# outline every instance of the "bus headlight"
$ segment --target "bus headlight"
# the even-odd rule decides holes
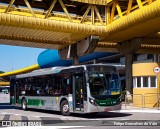
[[[94,99],[90,98],[89,97],[89,102],[93,105],[98,106]]]

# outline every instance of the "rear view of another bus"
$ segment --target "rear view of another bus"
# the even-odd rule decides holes
[[[88,81],[87,85],[89,85],[89,90],[91,90],[87,92],[91,93],[88,95],[89,99],[88,107],[88,112],[102,112],[116,110],[120,110],[121,108],[121,89],[119,77],[118,73],[115,66],[101,65],[89,65],[88,67],[87,65],[88,75]]]

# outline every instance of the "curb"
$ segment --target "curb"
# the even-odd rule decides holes
[[[128,113],[132,112],[137,113],[160,113],[160,110],[156,109],[158,110],[146,110],[148,109],[140,110],[131,110],[127,109],[129,110],[120,110],[117,112]]]

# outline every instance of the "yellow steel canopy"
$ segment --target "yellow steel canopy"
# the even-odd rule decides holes
[[[0,0],[0,43],[5,44],[19,46],[35,47],[39,48],[60,49],[64,48],[69,45],[76,43],[85,38],[91,35],[96,35],[100,36],[100,42],[106,45],[98,45],[97,47],[105,48],[111,43],[118,43],[136,38],[142,38],[144,42],[142,43],[152,47],[154,47],[150,45],[155,45],[159,47],[159,44],[155,44],[155,37],[149,37],[150,35],[157,34],[160,30],[159,22],[160,20],[160,0],[108,0],[54,0],[50,1],[46,0],[34,2],[27,0],[14,0],[6,1]],[[156,37],[156,42],[160,41],[160,37]],[[7,2],[4,4],[1,2]],[[99,49],[100,51],[103,49]]]

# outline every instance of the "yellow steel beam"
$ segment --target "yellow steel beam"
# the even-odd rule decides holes
[[[50,14],[55,5],[57,1],[58,0],[53,0],[53,1],[45,16],[45,18],[49,18],[48,17]]]
[[[149,34],[158,32],[160,30],[160,26],[156,24],[159,22],[160,18],[160,0],[157,0],[148,6],[145,6],[141,9],[139,9],[131,13],[126,17],[121,18],[116,20],[110,24],[106,26],[106,29],[108,33],[109,31],[109,36],[108,36],[104,39],[110,41],[115,41],[115,38],[120,39],[122,39],[118,41],[121,41],[125,39],[129,39],[139,35],[140,36],[144,36],[149,35]],[[138,29],[142,31],[140,31],[136,30]],[[128,29],[123,29],[126,28]]]
[[[115,43],[103,42],[99,42],[97,45],[97,47],[106,48],[117,48],[117,44],[119,43]],[[142,42],[140,49],[144,48],[147,49],[155,48],[160,49],[160,45],[159,45],[145,44],[145,39],[143,39]],[[159,52],[160,54],[160,51]]]
[[[121,41],[125,39],[133,38],[133,36],[145,36],[145,34],[153,33],[157,30],[159,26],[157,24],[160,13],[159,6],[159,0],[158,0],[147,6],[143,7],[142,9],[138,9],[138,10],[131,13],[126,17],[124,17],[114,21],[112,24],[108,24],[107,26],[87,25],[91,23],[85,24],[81,24],[77,22],[64,22],[64,20],[56,20],[58,19],[52,20],[48,20],[40,18],[27,17],[23,16],[16,15],[3,13],[0,13],[0,25],[12,26],[15,27],[32,29],[39,30],[44,30],[58,32],[65,32],[69,34],[76,34],[83,33],[83,37],[93,34],[100,35],[103,37],[100,39],[104,40],[103,39],[107,41],[111,40],[112,42],[113,38],[115,40]],[[145,27],[146,23],[151,23],[154,27],[154,22],[157,27],[155,28],[149,26]],[[141,31],[137,31],[138,27],[140,28],[143,26],[143,28]],[[127,33],[129,29],[132,33]],[[138,25],[137,29],[136,27],[134,27]],[[148,29],[149,27],[148,31],[144,31]],[[122,33],[125,34],[125,35],[120,34]],[[135,30],[132,29],[135,28]]]
[[[127,7],[127,10],[123,11],[122,13],[123,15],[127,15],[132,11],[132,12],[138,10],[139,8],[138,3],[137,5],[133,5],[135,6],[131,5],[131,11],[130,9],[128,14],[127,13],[128,9]],[[143,6],[147,5],[147,2],[149,1],[143,1],[142,4]],[[128,6],[129,6],[129,5],[128,4]]]
[[[122,13],[121,9],[118,3],[118,0],[116,0],[116,6],[118,13],[118,14],[121,18],[123,16]]]
[[[92,7],[92,5],[89,5],[82,18],[80,23],[83,23],[87,15]]]
[[[0,25],[12,26],[15,27],[32,29],[41,30],[51,31],[58,32],[70,33],[79,34],[79,32],[83,32],[83,34],[87,36],[91,34],[97,33],[101,34],[101,33],[105,32],[105,27],[107,26],[98,26],[92,25],[88,26],[88,24],[81,24],[77,22],[68,22],[61,20],[48,20],[40,18],[28,17],[23,16],[19,15],[16,15],[4,13],[0,13]]]
[[[61,5],[64,11],[68,18],[71,23],[72,21],[72,20],[64,4],[62,0],[59,0],[59,2]]]
[[[93,26],[95,23],[95,16],[94,5],[93,5],[91,9],[91,20]]]
[[[5,11],[6,14],[8,12],[15,1],[16,0],[11,0],[8,6]]]
[[[36,16],[33,11],[28,1],[29,0],[24,0],[25,3],[33,16],[36,17]]]
[[[127,10],[126,10],[122,12],[121,7],[118,3],[118,0],[110,0],[105,2],[109,3],[106,8],[107,8],[105,12],[106,16],[105,18],[106,24],[110,23],[114,20],[116,8],[118,13],[118,14],[121,18],[124,15],[128,15],[132,10],[136,10],[138,7],[140,8],[144,6],[144,5],[148,5],[146,3],[147,1],[149,5],[152,2],[157,1],[159,0],[151,0],[143,1],[143,2],[140,0],[135,0],[137,1],[137,5],[132,7],[133,0],[129,0]],[[92,11],[90,12],[94,12],[93,9],[89,8],[94,4],[98,4],[100,2],[98,1],[93,2],[86,1],[84,2],[91,4],[92,2],[92,5],[89,5],[88,9],[86,11],[82,17],[81,21],[80,18],[76,18],[75,16],[71,18],[71,17],[64,4],[62,0],[58,0],[61,5],[65,13],[63,14],[59,15],[55,14],[54,17],[50,18],[51,19],[57,20],[68,21],[68,18],[70,22],[78,22],[83,23],[86,17],[90,10],[91,9]],[[41,13],[40,10],[35,10],[33,11],[28,1],[29,0],[24,0],[28,8],[32,15],[38,17],[42,18],[43,17],[47,19],[53,9],[57,1],[57,0],[53,0],[51,5],[46,15],[44,17],[41,10]],[[23,10],[18,8],[14,8],[14,10],[12,10],[11,14],[24,15],[30,16],[30,14],[26,14],[24,11],[24,10],[26,11],[27,10],[23,8]],[[97,13],[96,9],[94,9],[98,17],[100,22],[95,22],[94,24],[99,25],[103,25],[102,23],[103,19],[102,21],[101,19]],[[11,0],[11,1],[8,6],[5,10],[7,13],[13,4],[15,0]],[[89,18],[91,22],[87,21],[85,23],[93,24],[93,20],[94,19],[92,16]],[[65,16],[67,16],[65,20],[64,18],[64,14],[65,14]],[[112,8],[111,12],[110,13],[110,8]],[[63,17],[63,19],[60,18]],[[0,11],[1,13],[1,9]],[[21,11],[18,11],[19,10]]]
[[[151,4],[153,1],[154,0],[148,0],[148,4]]]
[[[101,24],[103,25],[103,21],[98,10],[96,6],[94,7],[95,9],[95,11],[98,17]]]
[[[35,64],[35,65],[24,68],[18,70],[10,71],[12,72],[7,72],[0,74],[0,77],[11,76],[11,75],[15,75],[27,72],[34,70],[39,69],[39,65],[37,64]]]
[[[36,37],[32,37],[25,35],[27,36],[16,35],[12,35],[6,34],[4,35],[0,35],[0,39],[5,39],[19,41],[24,41],[36,43],[50,44],[54,45],[52,44],[57,45],[67,45],[71,42],[63,41],[56,41],[43,38],[37,38],[39,37],[34,38]]]
[[[141,0],[137,0],[137,1],[139,8],[142,8],[143,7],[142,2]]]
[[[113,20],[115,15],[116,3],[115,1],[112,6],[111,15],[111,23]]]
[[[134,0],[129,0],[127,10],[126,16],[127,15],[130,13],[132,7],[133,1]]]
[[[110,14],[110,7],[107,7],[106,5],[105,10],[105,17],[106,25],[110,23],[111,20],[109,19],[111,19]]]

